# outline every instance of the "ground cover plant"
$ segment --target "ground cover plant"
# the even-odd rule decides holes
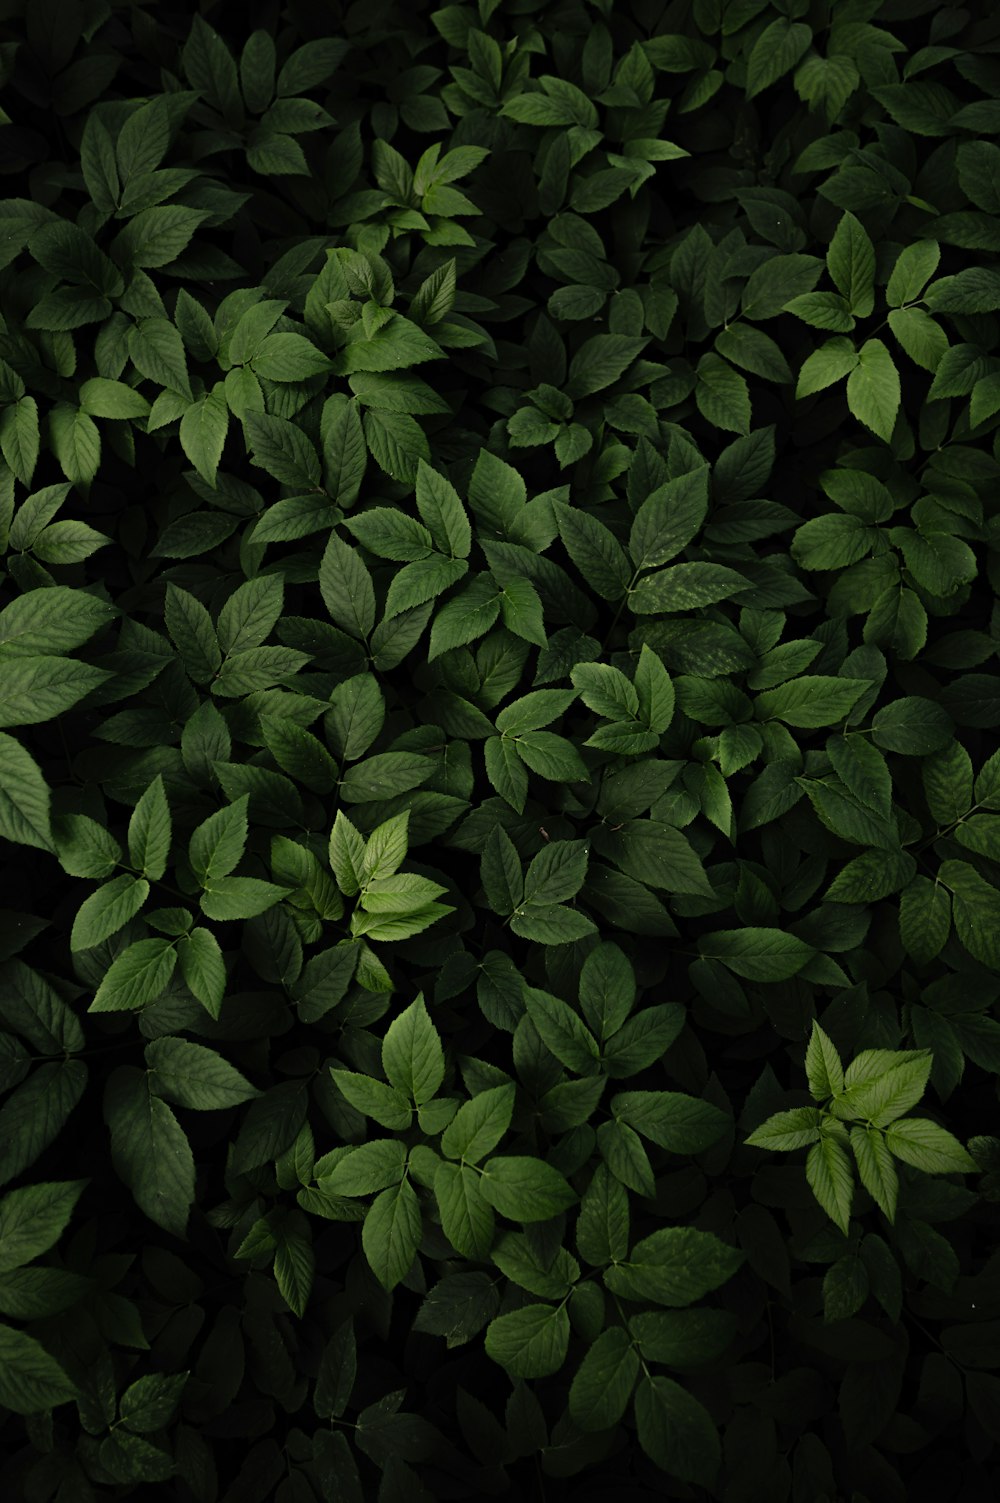
[[[0,1493],[21,1503],[129,1498],[197,1503],[434,1503],[450,1499],[887,1503],[995,1499],[999,1477],[1000,675],[1000,14],[923,0],[391,0],[183,5],[102,0],[3,0],[0,40]]]

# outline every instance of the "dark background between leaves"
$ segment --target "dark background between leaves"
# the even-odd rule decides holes
[[[277,259],[313,237],[314,254],[280,281],[296,330],[327,246],[347,246],[389,209],[342,210],[343,200],[376,187],[373,141],[388,141],[411,168],[432,142],[490,150],[456,185],[472,202],[454,242],[427,248],[420,227],[395,230],[385,246],[404,308],[424,277],[453,257],[470,342],[415,370],[448,404],[443,414],[417,417],[431,463],[465,498],[482,448],[513,465],[528,487],[594,516],[620,544],[649,491],[691,468],[689,444],[713,470],[709,520],[678,558],[748,568],[764,610],[786,612],[782,641],[820,641],[813,674],[869,677],[865,715],[904,698],[927,705],[905,733],[930,739],[924,757],[883,744],[907,847],[920,846],[922,876],[955,859],[979,873],[978,903],[932,956],[900,939],[900,893],[824,904],[824,892],[864,843],[821,822],[794,775],[827,776],[826,728],[793,727],[790,739],[812,762],[775,773],[790,747],[776,738],[726,779],[734,823],[720,830],[695,780],[659,817],[687,836],[715,896],[644,887],[645,923],[579,894],[596,934],[561,945],[516,936],[483,892],[488,831],[506,829],[523,867],[552,841],[592,838],[600,783],[617,756],[584,746],[602,720],[578,698],[555,726],[585,759],[591,783],[532,775],[523,813],[500,798],[472,736],[469,788],[405,861],[444,886],[454,911],[418,937],[374,945],[393,986],[370,1025],[341,1027],[344,1003],[305,1023],[273,955],[293,919],[208,921],[229,961],[222,1021],[214,1024],[178,979],[140,1014],[86,1014],[98,980],[124,946],[152,933],[139,919],[80,958],[68,942],[79,905],[95,889],[37,843],[3,843],[2,956],[40,974],[84,1024],[87,1082],[79,1103],[24,1166],[10,1173],[11,1102],[44,1053],[20,1027],[9,976],[0,997],[6,1091],[0,1149],[6,1187],[86,1179],[69,1227],[41,1262],[96,1281],[62,1313],[19,1320],[79,1384],[83,1398],[28,1417],[0,1411],[5,1496],[73,1503],[104,1497],[309,1503],[314,1498],[717,1498],[732,1502],[995,1497],[1000,1404],[995,1198],[1000,901],[993,879],[1000,838],[973,850],[938,830],[924,763],[959,743],[977,774],[995,750],[1000,700],[996,671],[996,415],[970,418],[973,388],[998,377],[1000,27],[987,8],[905,3],[572,3],[203,5],[201,15],[236,57],[255,30],[274,38],[280,64],[306,42],[337,37],[349,46],[304,92],[335,121],[299,138],[307,171],[255,169],[241,139],[223,140],[209,84],[191,82],[190,8],[37,0],[0,5],[3,193],[76,221],[91,194],[79,163],[84,124],[100,104],[196,90],[163,161],[201,174],[166,202],[194,202],[207,177],[215,210],[178,261],[147,270],[169,318],[182,287],[210,313],[233,287],[271,287]],[[519,1082],[519,1117],[499,1151],[547,1156],[560,1135],[539,1130],[510,1035],[480,1012],[475,977],[483,953],[500,949],[529,983],[575,1005],[579,967],[597,939],[618,943],[633,963],[642,1006],[681,1003],[688,1021],[661,1060],[606,1090],[681,1091],[721,1107],[733,1125],[696,1155],[649,1148],[656,1194],[630,1193],[633,1241],[664,1226],[695,1225],[745,1253],[743,1266],[708,1302],[733,1314],[737,1332],[721,1356],[674,1375],[706,1406],[722,1442],[712,1483],[680,1480],[642,1451],[633,1417],[587,1436],[566,1417],[568,1387],[594,1333],[575,1327],[565,1365],[551,1376],[514,1382],[484,1350],[482,1328],[456,1346],[412,1328],[427,1291],[468,1262],[427,1251],[390,1295],[367,1269],[356,1224],[309,1217],[317,1270],[303,1315],[290,1312],[264,1256],[233,1256],[257,1217],[296,1201],[267,1165],[240,1176],[226,1166],[248,1108],[177,1112],[197,1163],[196,1199],[183,1240],[143,1214],[112,1162],[104,1105],[108,1079],[158,1035],[180,1034],[216,1049],[262,1092],[306,1080],[316,1155],[385,1131],[344,1110],[325,1066],[373,1070],[387,1024],[422,992],[451,1059],[477,1057]],[[43,440],[29,477],[4,440],[6,494],[74,481],[57,517],[95,527],[109,541],[68,565],[9,551],[0,601],[53,585],[94,591],[122,614],[76,654],[121,676],[44,723],[4,721],[52,787],[53,814],[90,814],[124,843],[131,808],[160,771],[173,813],[176,863],[194,826],[228,801],[218,781],[191,788],[178,764],[102,735],[112,715],[165,705],[163,743],[177,747],[185,714],[212,694],[174,662],[166,691],[129,685],[116,638],[124,619],[160,634],[168,583],[217,611],[257,571],[285,573],[283,616],[330,620],[316,579],[330,529],[241,552],[257,512],[240,514],[232,534],[156,549],[164,530],[185,516],[234,513],[193,469],[174,418],[147,435],[144,421],[104,423],[97,471],[73,470],[54,453],[45,414],[95,374],[96,320],[72,330],[76,363],[23,320],[44,292],[25,237],[0,276],[0,356],[38,402]],[[814,1202],[799,1154],[782,1159],[740,1145],[768,1114],[806,1102],[803,1049],[816,1017],[848,1060],[864,1048],[934,1049],[926,1112],[975,1149],[985,1177],[904,1174],[904,1212],[894,1229],[860,1189],[848,1240]],[[824,258],[844,211],[853,213],[876,249],[875,311],[857,334],[885,340],[902,382],[899,418],[882,437],[845,400],[844,380],[796,400],[796,374],[830,333],[787,311],[754,326],[773,339],[791,379],[754,374],[714,406],[687,376],[721,333],[708,251],[734,231],[750,246]],[[570,684],[569,667],[600,656],[632,677],[645,640],[675,679],[679,704],[652,757],[697,768],[717,754],[721,722],[698,718],[695,681],[731,680],[747,693],[754,625],[738,601],[632,618],[594,585],[594,564],[555,527],[544,551],[587,598],[584,608],[542,589],[546,632],[564,631],[566,668],[539,681],[537,644],[505,699]],[[906,614],[890,620],[859,565],[807,558],[796,529],[837,510],[818,478],[861,454],[906,516],[920,488],[949,498],[926,531],[966,542],[976,567],[939,594],[905,567]],[[608,165],[621,106],[587,85],[607,132],[557,184],[538,189],[553,131],[500,113],[542,74],[575,83],[619,67],[634,47],[670,65],[647,67],[654,99],[672,101],[663,124],[642,132],[683,148],[635,189],[620,177],[594,205],[580,184]],[[949,345],[975,347],[943,395],[884,327],[885,286],[899,251],[926,238],[941,243],[936,278],[985,267],[988,287],[975,311],[940,314]],[[520,446],[506,426],[540,385],[564,386],[567,354],[605,333],[640,333],[647,344],[575,413],[592,447],[566,463],[551,442]],[[799,927],[836,968],[756,982],[699,957],[699,943],[720,930]],[[374,753],[413,727],[443,723],[440,693],[463,683],[455,654],[428,662],[428,626],[402,662],[375,672],[390,712]],[[544,247],[577,193],[620,291],[569,317]],[[192,1374],[130,1470],[107,1470],[118,1399],[137,1378]],[[823,1276],[873,1232],[898,1271],[845,1312]],[[348,519],[373,503],[414,513],[415,459],[372,452]],[[233,415],[218,473],[256,488],[260,507],[297,492],[262,465]],[[470,28],[526,55],[525,76],[485,102],[462,90],[484,52]],[[348,641],[306,666],[304,683],[320,697],[367,666]],[[345,1364],[350,1327],[358,1366],[332,1427],[315,1404],[316,1374]],[[768,69],[755,42],[779,22],[810,29],[805,45]],[[271,834],[305,832],[251,812],[252,876],[265,876]],[[573,1210],[543,1224],[539,1245],[575,1247]],[[307,828],[326,841],[338,803],[309,794]],[[399,565],[372,556],[338,525],[384,592]],[[232,760],[275,767],[261,741],[234,736]],[[126,362],[121,377],[152,401],[159,386]],[[494,1269],[505,1311],[531,1300]],[[596,1144],[570,1179],[579,1195],[601,1157]],[[978,175],[959,149],[980,140],[990,148]],[[313,404],[350,387],[337,373],[320,381]],[[326,920],[306,959],[346,932]],[[821,98],[810,58],[844,89]],[[360,154],[351,161],[343,132],[357,123]],[[209,386],[222,373],[188,358]],[[444,1092],[467,1096],[457,1069]],[[402,1394],[396,1416],[374,1406]]]

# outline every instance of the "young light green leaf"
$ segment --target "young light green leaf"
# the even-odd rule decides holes
[[[831,1136],[825,1135],[810,1148],[806,1163],[806,1178],[818,1202],[844,1234],[848,1235],[854,1184],[850,1161],[844,1147]]]
[[[889,1123],[884,1137],[889,1151],[897,1158],[928,1173],[976,1172],[979,1166],[954,1135],[927,1118],[907,1118]]]
[[[820,1026],[814,1021],[806,1054],[805,1065],[810,1093],[816,1101],[823,1101],[831,1096],[838,1097],[844,1089],[843,1067],[838,1053],[832,1041]]]
[[[878,1128],[859,1124],[850,1128],[850,1143],[861,1181],[890,1222],[894,1222],[899,1190],[898,1176],[884,1135]]]

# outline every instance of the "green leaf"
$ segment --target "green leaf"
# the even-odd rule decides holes
[[[200,898],[200,906],[205,916],[215,920],[248,919],[266,912],[287,896],[287,888],[252,877],[224,877],[212,878]]]
[[[604,1273],[604,1282],[611,1292],[625,1298],[675,1307],[687,1306],[728,1281],[744,1261],[745,1253],[733,1248],[711,1233],[684,1226],[659,1230],[636,1243],[627,1259],[621,1259]]]
[[[176,948],[181,976],[189,989],[213,1019],[219,1019],[225,991],[226,973],[222,951],[215,936],[206,928],[194,928],[180,939]]]
[[[623,334],[597,334],[586,340],[577,351],[570,364],[565,393],[573,401],[592,395],[614,383],[638,356],[649,342],[649,337],[636,337]]]
[[[929,964],[943,949],[951,929],[951,897],[947,887],[921,875],[913,878],[901,894],[899,916],[900,937],[905,951],[920,965]],[[1000,918],[1000,911],[989,894],[983,894],[992,910]],[[971,910],[962,921],[968,926],[971,916]]]
[[[305,1314],[315,1275],[315,1259],[310,1224],[301,1211],[292,1211],[279,1222],[275,1230],[276,1243],[273,1270],[278,1290],[294,1315],[300,1318]]]
[[[771,1116],[744,1140],[747,1145],[775,1151],[791,1151],[817,1142],[820,1136],[821,1113],[815,1107],[801,1107],[777,1113]]]
[[[487,900],[494,912],[504,917],[511,915],[524,898],[524,881],[519,858],[515,847],[503,827],[498,824],[488,835],[481,862],[481,877]]]
[[[411,1125],[413,1110],[405,1093],[369,1076],[352,1071],[331,1067],[331,1074],[338,1088],[353,1107],[391,1131],[404,1131]]]
[[[590,952],[584,961],[580,976],[579,991],[580,1004],[589,1025],[602,1042],[611,1037],[620,1029],[630,1014],[635,1001],[635,976],[630,962],[618,945],[610,942],[600,942]]]
[[[721,1446],[715,1425],[705,1407],[676,1381],[665,1376],[647,1374],[640,1379],[635,1396],[635,1412],[638,1438],[643,1450],[660,1469],[685,1481],[709,1487],[713,1485],[721,1460]]]
[[[587,584],[602,598],[613,601],[621,599],[631,583],[632,572],[627,555],[610,530],[596,518],[585,512],[560,503],[553,503],[553,511],[564,547]]]
[[[0,612],[0,645],[6,654],[57,654],[69,652],[82,645],[104,625],[109,624],[117,612],[111,604],[84,590],[52,585],[43,591],[32,590],[14,600]],[[18,514],[21,519],[31,508],[26,501]],[[51,487],[51,491],[62,492],[69,487]],[[21,539],[26,545],[32,540],[25,536]]]
[[[421,1236],[421,1219],[420,1206],[416,1193],[408,1181],[404,1180],[381,1191],[368,1211],[362,1229],[362,1243],[366,1257],[376,1277],[385,1289],[391,1290],[405,1277],[415,1257]]]
[[[137,804],[130,819],[128,830],[129,855],[132,866],[142,871],[144,877],[152,881],[159,881],[165,873],[171,842],[171,818],[163,784],[162,775],[158,774]]]
[[[151,1433],[165,1427],[174,1415],[190,1375],[187,1371],[171,1375],[156,1373],[141,1377],[129,1385],[119,1399],[119,1412],[122,1423],[133,1433]]]
[[[892,780],[884,755],[866,739],[857,734],[831,735],[827,740],[825,749],[839,778],[856,800],[885,819],[890,818],[892,803]]]
[[[518,734],[514,742],[517,755],[530,770],[547,779],[560,782],[591,781],[586,765],[572,742],[559,735],[541,730],[533,730]]]
[[[183,341],[179,332],[165,317],[143,318],[129,330],[127,344],[129,357],[136,368],[143,376],[163,387],[179,393],[191,402],[192,396]]]
[[[33,1415],[50,1410],[80,1397],[79,1387],[38,1341],[24,1332],[0,1323],[0,1404],[16,1414]]]
[[[802,399],[823,390],[856,371],[860,364],[860,357],[853,342],[843,337],[836,337],[828,340],[807,358],[800,369],[795,391],[795,399]]]
[[[814,1022],[806,1054],[805,1065],[810,1093],[815,1101],[821,1102],[830,1097],[838,1097],[844,1089],[844,1073],[840,1057],[833,1042],[818,1024]]]
[[[693,610],[731,597],[749,588],[751,582],[736,570],[720,564],[694,562],[670,566],[645,577],[636,584],[628,596],[629,609],[635,614],[644,615]]]
[[[597,1042],[584,1023],[567,1003],[545,991],[525,985],[523,994],[527,1010],[544,1044],[568,1069],[580,1074],[592,1074],[600,1053]]]
[[[100,377],[94,377],[82,383],[79,389],[80,410],[92,417],[119,419],[141,418],[147,416],[150,410],[150,404],[140,393],[125,383]]]
[[[319,583],[324,602],[332,620],[350,635],[363,640],[370,634],[375,621],[375,601],[373,584],[369,572],[356,552],[332,533],[320,564]]]
[[[408,848],[409,810],[404,810],[399,814],[391,817],[376,827],[365,844],[361,875],[365,880],[385,878],[394,874],[405,857]]]
[[[744,377],[716,353],[709,351],[702,355],[696,367],[695,399],[699,411],[706,421],[718,428],[746,435],[751,431],[751,403],[748,385]]]
[[[784,355],[775,341],[761,330],[745,323],[737,323],[721,331],[715,338],[715,350],[732,364],[770,381],[783,384],[791,382],[792,374]]]
[[[434,771],[434,765],[431,759],[418,753],[400,752],[387,752],[371,756],[349,768],[340,782],[340,798],[346,803],[360,803],[380,801],[408,791],[427,781]]]
[[[484,1090],[462,1105],[443,1133],[441,1139],[441,1151],[448,1157],[470,1164],[476,1164],[500,1142],[509,1128],[514,1106],[514,1085],[503,1085]]]
[[[948,337],[940,325],[924,309],[917,307],[908,307],[904,309],[892,309],[888,315],[888,324],[894,336],[906,354],[922,369],[936,373],[944,355],[949,348]]]
[[[51,810],[51,792],[37,763],[19,742],[13,737],[0,733],[0,839],[52,852],[56,849],[50,820]]]
[[[485,1352],[514,1379],[540,1378],[558,1372],[566,1358],[570,1334],[570,1318],[564,1307],[544,1304],[532,1304],[496,1318],[488,1326],[485,1337]]]
[[[352,1196],[366,1195],[400,1183],[405,1171],[407,1155],[405,1146],[396,1138],[372,1140],[350,1151],[344,1158],[339,1159],[329,1172],[321,1174],[318,1181],[323,1188],[339,1195]]]
[[[430,532],[439,551],[455,558],[467,558],[471,550],[471,528],[462,503],[450,482],[421,460],[418,464],[416,478],[416,501],[422,520]]]
[[[198,825],[190,837],[188,855],[192,870],[203,887],[231,873],[241,859],[247,841],[249,795],[245,794],[232,803],[221,809]]]
[[[874,743],[883,749],[906,755],[922,756],[939,751],[950,741],[953,733],[953,719],[942,706],[929,699],[918,696],[909,696],[894,701],[878,710],[872,720],[872,731]]]
[[[3,407],[0,413],[0,452],[12,472],[23,485],[30,486],[38,458],[40,446],[40,434],[37,403],[31,395],[22,395],[15,401]]]
[[[736,1333],[736,1319],[729,1311],[697,1307],[684,1310],[645,1312],[631,1317],[628,1326],[646,1360],[658,1362],[681,1369],[700,1367],[715,1360],[724,1353]]]
[[[610,1104],[615,1120],[624,1123],[657,1145],[677,1154],[693,1154],[702,1152],[716,1142],[728,1129],[730,1121],[726,1113],[710,1103],[682,1093],[667,1091],[632,1091],[615,1094]]]
[[[67,657],[25,654],[6,659],[0,679],[0,727],[36,724],[52,719],[69,709],[92,690],[105,683],[109,676],[106,671]]]
[[[791,21],[782,16],[772,22],[761,32],[750,51],[746,69],[746,98],[751,99],[792,70],[807,51],[812,40],[812,28],[801,22]]]
[[[1000,968],[1000,891],[980,875],[970,863],[956,860],[944,860],[939,867],[938,879],[952,893],[952,911],[957,937],[973,957],[992,969]]]
[[[908,1118],[891,1122],[886,1130],[885,1138],[888,1149],[897,1158],[927,1173],[976,1172],[979,1167],[955,1136],[942,1127],[928,1119]]]
[[[868,318],[874,309],[875,250],[867,233],[857,218],[850,212],[844,212],[827,251],[827,265],[831,278],[847,302],[853,315],[859,318]]]
[[[252,463],[263,468],[282,484],[290,486],[298,493],[319,489],[321,477],[320,461],[315,449],[309,440],[294,423],[284,418],[261,412],[248,412],[243,419]]]
[[[74,1208],[88,1182],[82,1180],[34,1184],[10,1192],[0,1200],[0,1274],[21,1267],[55,1246],[69,1221]]]
[[[224,447],[229,425],[229,410],[222,382],[218,382],[210,392],[198,398],[182,415],[179,430],[180,442],[186,456],[209,486],[214,487],[218,468]]]
[[[856,418],[880,438],[890,442],[901,402],[900,378],[889,351],[881,340],[873,338],[866,341],[858,353],[858,365],[849,375],[847,385],[847,400],[849,409]]]
[[[704,465],[670,480],[656,488],[642,503],[633,520],[629,541],[629,549],[635,568],[639,570],[669,562],[694,538],[705,519],[708,511],[710,468]]]
[[[484,744],[484,760],[487,777],[494,788],[517,813],[523,813],[528,790],[528,774],[519,756],[516,743],[504,737],[495,736],[486,740]]]
[[[70,949],[76,951],[91,949],[101,943],[127,924],[142,908],[149,894],[149,881],[123,874],[106,883],[83,902],[74,920],[70,937]]]
[[[563,1175],[540,1159],[528,1156],[508,1156],[489,1159],[483,1167],[481,1185],[483,1196],[496,1211],[512,1220],[523,1222],[544,1221],[577,1203],[578,1197]]]
[[[935,240],[927,239],[905,246],[896,259],[886,290],[886,299],[890,308],[897,308],[918,298],[939,264],[941,255],[940,245]],[[981,143],[973,143],[977,148]],[[963,146],[963,151],[969,148]]]
[[[815,949],[803,940],[778,929],[750,926],[742,929],[716,932],[702,937],[698,942],[699,953],[707,958],[717,959],[737,974],[751,980],[766,982],[784,981],[797,974],[814,957]]]
[[[184,589],[170,582],[166,586],[165,619],[167,629],[180,655],[188,675],[197,683],[207,683],[218,671],[222,662],[222,656],[211,617],[202,603]]]
[[[245,1077],[214,1050],[179,1038],[162,1036],[145,1045],[145,1060],[152,1074],[150,1089],[168,1097],[179,1105],[197,1110],[220,1110],[240,1104],[261,1094]]]
[[[801,567],[810,570],[826,570],[843,568],[858,562],[872,553],[878,541],[879,534],[874,527],[868,526],[856,516],[833,514],[812,519],[798,528],[793,538],[791,548],[792,556]]]
[[[88,1009],[89,1012],[106,1012],[138,1009],[153,1001],[162,994],[173,974],[178,956],[172,939],[154,939],[137,940],[118,956],[105,974]]]
[[[119,1067],[109,1079],[103,1109],[111,1134],[111,1149],[113,1166],[131,1190],[139,1208],[160,1227],[183,1239],[195,1190],[195,1167],[188,1140],[168,1104],[150,1093],[145,1072],[130,1066]]]
[[[542,602],[535,587],[528,578],[510,578],[503,586],[500,598],[501,615],[504,627],[518,637],[535,645],[546,647],[547,641],[544,623]]]
[[[437,1168],[433,1183],[434,1192],[441,1218],[442,1230],[456,1251],[465,1257],[478,1261],[488,1258],[495,1232],[494,1211],[483,1195],[480,1174],[468,1165],[442,1161]]]
[[[639,1372],[640,1362],[628,1333],[622,1327],[611,1327],[603,1332],[589,1349],[575,1375],[569,1391],[569,1411],[574,1423],[586,1432],[610,1428],[622,1419]]]
[[[797,728],[816,728],[836,724],[845,717],[870,686],[866,679],[817,675],[805,675],[758,695],[755,701],[755,713],[759,720],[779,719]]]
[[[295,382],[307,380],[316,375],[324,374],[330,367],[331,362],[308,338],[293,332],[282,332],[266,336],[249,362],[257,375],[276,382]]]
[[[428,660],[432,660],[443,653],[464,645],[482,636],[494,625],[500,614],[501,593],[489,575],[477,576],[463,592],[444,605],[436,614],[431,631]]]
[[[444,1078],[444,1057],[440,1037],[428,1013],[422,996],[418,996],[392,1023],[386,1033],[382,1047],[382,1066],[391,1084],[419,1106],[435,1095]]]
[[[844,1148],[831,1136],[824,1136],[810,1148],[806,1163],[806,1178],[818,1202],[844,1234],[848,1235],[854,1184],[850,1161]]]
[[[564,905],[542,904],[528,904],[517,910],[510,920],[511,931],[521,937],[531,939],[543,944],[564,944],[596,933],[596,926],[591,919],[577,910]]]

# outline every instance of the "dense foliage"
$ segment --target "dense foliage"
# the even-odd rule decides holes
[[[888,1503],[995,1499],[1000,1478],[1000,1134],[1000,673],[1000,15],[923,0],[336,0],[175,5],[118,0],[5,0],[0,6],[0,550],[0,1493],[19,1503],[131,1498],[199,1503],[435,1503],[449,1499]]]

